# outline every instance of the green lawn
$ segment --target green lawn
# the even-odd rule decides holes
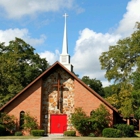
[[[63,136],[65,137],[57,137],[59,138],[55,137],[51,137],[51,140],[140,140],[140,137],[126,138],[111,138],[97,137],[67,137]],[[0,139],[14,139],[12,140],[17,139],[38,139],[42,137],[27,136],[0,136]],[[139,134],[138,136],[140,136]]]
[[[0,139],[38,139],[42,137],[27,136],[0,136]]]
[[[54,138],[51,140],[140,140],[140,138],[137,137],[133,138],[111,138],[97,137],[64,137],[62,138]]]

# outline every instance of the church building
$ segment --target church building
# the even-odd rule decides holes
[[[84,83],[75,75],[73,71],[73,67],[70,62],[70,56],[68,53],[67,28],[66,30],[66,19],[67,15],[65,13],[64,34],[62,50],[62,54],[60,56],[60,62],[56,62],[44,72],[33,81],[19,93],[6,104],[0,108],[0,112],[6,112],[7,114],[14,115],[17,119],[17,124],[16,129],[19,130],[21,123],[21,114],[28,112],[31,114],[29,115],[36,117],[38,123],[39,129],[44,129],[47,134],[62,134],[66,130],[71,130],[72,125],[70,121],[71,114],[74,112],[75,108],[81,107],[85,111],[87,115],[90,115],[91,111],[96,109],[102,104],[107,108],[111,115],[112,119],[112,124],[116,123],[119,116],[117,110],[110,104],[106,101],[97,93]]]

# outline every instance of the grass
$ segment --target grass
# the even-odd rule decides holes
[[[0,139],[38,139],[42,137],[27,136],[0,136]]]
[[[127,138],[111,138],[97,137],[62,137],[60,138],[51,138],[51,140],[139,140],[140,138],[139,137]],[[7,140],[11,139],[15,140],[13,139],[19,139],[17,140],[22,139],[38,139],[42,137],[27,136],[0,136],[0,139],[9,139]]]
[[[65,137],[60,137],[56,138],[56,137],[50,139],[53,140],[140,140],[140,133],[136,133],[136,135],[139,137],[127,138],[111,138],[97,137],[69,137],[63,136]],[[42,137],[27,136],[0,136],[0,139],[14,139],[12,140],[17,139],[38,139]]]
[[[140,133],[134,133],[139,137],[140,137]]]
[[[138,137],[130,138],[111,138],[97,137],[64,137],[62,138],[54,138],[51,140],[139,140],[139,138]]]
[[[125,138],[112,138],[98,137],[64,137],[66,136],[59,138],[54,138],[51,140],[140,140],[140,133],[134,133],[138,136],[137,137]]]
[[[64,138],[58,139],[60,138],[54,139],[51,140],[140,140],[137,138],[100,138],[96,137],[98,138],[94,138],[84,137],[85,138],[81,137],[83,138]]]

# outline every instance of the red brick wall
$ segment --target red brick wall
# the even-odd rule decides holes
[[[75,85],[75,100],[74,98],[75,104],[75,108],[80,107],[82,107],[84,111],[85,111],[87,115],[91,115],[90,114],[91,111],[96,109],[98,108],[100,104],[104,104],[102,101],[95,96],[87,89],[78,82],[76,80],[74,81]],[[113,113],[112,109],[111,109],[105,105],[109,111],[111,115]]]
[[[19,116],[21,111],[30,112],[31,115],[36,117],[38,121],[38,124],[41,125],[41,110],[43,110],[41,102],[42,101],[44,97],[40,97],[42,96],[42,79],[41,79],[37,81],[25,91],[18,97],[14,100],[7,106],[5,107],[3,111],[15,116],[19,123]],[[72,80],[73,82],[73,79],[69,79],[66,85],[68,89],[70,85],[70,89],[72,90],[67,94],[70,95],[70,93],[72,98],[74,95],[74,102],[72,99],[71,110],[66,111],[65,113],[69,116],[70,113],[73,113],[74,108],[81,107],[82,107],[85,112],[86,112],[89,116],[91,111],[97,109],[101,103],[102,105],[103,103],[103,102],[89,91],[89,90],[82,85],[76,80],[75,79],[73,84]],[[112,114],[113,114],[113,110],[106,106],[110,112]],[[67,92],[68,91],[64,91],[64,96]],[[68,99],[71,98],[67,96],[67,100]],[[75,88],[73,89],[71,89],[71,88]],[[66,74],[61,74],[64,75]],[[49,117],[48,120],[49,122]],[[54,84],[54,81],[53,82]],[[48,88],[47,89],[48,91]]]
[[[31,114],[29,115],[36,117],[39,125],[40,125],[40,123],[41,119],[40,121],[41,116],[40,118],[41,112],[41,100],[42,80],[40,79],[29,88],[25,91],[18,97],[7,106],[4,108],[4,112],[6,112],[11,115],[13,115],[17,118],[17,122],[19,123],[19,119],[20,113],[21,111],[28,112]]]

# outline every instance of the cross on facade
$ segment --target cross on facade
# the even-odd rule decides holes
[[[61,114],[62,112],[62,106],[61,103],[62,105],[61,97],[62,99],[62,94],[60,93],[61,91],[61,87],[62,89],[64,87],[63,83],[61,86],[61,81],[60,83],[61,77],[59,73],[58,72],[57,80],[57,84],[56,84],[52,86],[57,87],[58,94],[57,97],[57,108],[60,109]]]

